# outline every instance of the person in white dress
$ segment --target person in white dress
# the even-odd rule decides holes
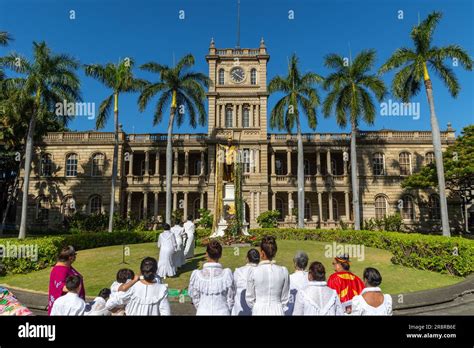
[[[81,288],[81,277],[73,275],[66,278],[66,288],[68,291],[66,294],[56,299],[53,304],[50,316],[82,316],[84,313],[86,307],[86,303],[79,295]]]
[[[244,266],[235,269],[234,274],[234,287],[236,290],[234,305],[232,311],[232,315],[237,316],[248,316],[252,314],[251,310],[246,301],[246,293],[247,289],[248,275],[251,269],[257,266],[260,260],[260,255],[257,249],[250,249],[247,253],[247,264]]]
[[[186,233],[187,237],[186,245],[184,250],[184,254],[185,258],[186,259],[194,257],[194,243],[195,225],[193,222],[193,217],[194,216],[190,215],[187,217],[187,221],[183,225],[185,233]]]
[[[381,316],[392,316],[392,297],[388,294],[384,294],[379,287],[382,281],[382,277],[377,269],[373,268],[366,268],[363,273],[363,279],[366,287],[362,291],[360,295],[355,296],[352,300],[352,310],[351,315],[372,316],[370,315]]]
[[[110,287],[111,292],[109,297],[106,302],[106,309],[111,312],[112,316],[125,316],[125,305],[121,304],[114,306],[116,304],[121,302],[120,297],[124,297],[124,292],[118,290],[122,290],[122,285],[123,285],[131,281],[135,278],[135,273],[130,269],[125,268],[119,270],[116,275],[116,281],[114,281]]]
[[[177,244],[176,250],[174,254],[173,261],[175,267],[178,268],[182,267],[182,266],[185,262],[184,251],[183,238],[185,234],[184,229],[181,225],[181,224],[180,220],[176,219],[175,224],[171,229],[171,231],[174,235],[176,242],[176,246]]]
[[[156,273],[158,268],[156,258],[147,257],[141,261],[140,271],[141,275],[136,277],[131,281],[121,286],[119,291],[123,291],[123,296],[114,299],[118,302],[114,303],[109,299],[107,305],[114,306],[126,304],[125,311],[126,316],[167,316],[171,315],[168,299],[168,290],[166,285],[162,284],[157,280]]]
[[[289,315],[291,316],[293,312],[297,294],[298,291],[306,286],[308,282],[308,272],[305,271],[308,264],[308,255],[303,251],[297,251],[293,259],[295,270],[295,272],[290,275],[290,292],[289,297],[288,308],[285,313],[285,315]]]
[[[222,254],[222,247],[216,240],[212,240],[207,246],[206,251],[207,262],[203,266],[201,270],[195,270],[192,272],[188,289],[188,293],[191,298],[192,302],[196,309],[196,315],[230,315],[234,302],[235,289],[234,289],[232,272],[229,268],[225,268],[218,262]]]
[[[289,296],[289,275],[286,267],[277,265],[273,259],[277,251],[277,245],[274,236],[264,236],[260,245],[260,262],[258,266],[250,270],[248,280],[246,296],[246,300],[249,306],[252,310],[252,315],[284,315],[286,309],[288,304]]]
[[[344,315],[344,309],[341,303],[338,295],[336,291],[328,287],[326,282],[325,269],[323,264],[317,261],[312,263],[309,268],[308,279],[306,286],[297,292],[293,315],[311,315],[340,316]]]
[[[157,273],[161,278],[172,277],[176,274],[175,255],[177,251],[177,243],[174,234],[170,230],[170,225],[165,223],[163,226],[164,230],[159,236],[157,244],[160,250],[159,254],[158,269]]]
[[[95,299],[86,305],[86,309],[85,310],[84,315],[89,316],[106,316],[111,315],[111,313],[106,307],[106,303],[110,296],[111,292],[112,291],[108,288],[103,288]]]

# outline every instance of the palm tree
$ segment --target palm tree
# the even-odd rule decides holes
[[[335,70],[324,80],[324,88],[329,91],[327,96],[323,104],[323,112],[325,117],[329,117],[335,108],[336,120],[340,127],[345,127],[349,122],[351,126],[351,140],[350,147],[351,169],[352,199],[354,215],[354,230],[360,230],[360,212],[356,141],[358,126],[361,117],[367,124],[373,124],[375,117],[375,108],[371,93],[373,93],[380,102],[386,93],[386,89],[382,80],[378,77],[370,73],[375,60],[375,50],[365,50],[356,56],[353,62],[337,54],[329,54],[325,59],[325,66]]]
[[[432,12],[427,18],[412,29],[411,35],[415,48],[399,48],[394,53],[380,69],[379,73],[384,73],[390,70],[400,68],[394,77],[392,83],[393,94],[404,102],[408,102],[410,98],[418,94],[423,79],[430,111],[430,120],[432,132],[432,137],[438,181],[443,235],[450,236],[449,220],[447,206],[444,171],[439,126],[435,111],[432,84],[429,73],[429,69],[439,75],[453,97],[458,95],[460,87],[454,72],[443,62],[447,59],[456,60],[467,70],[472,70],[472,60],[466,51],[458,45],[450,45],[442,47],[433,46],[432,40],[435,28],[442,16],[440,12]]]
[[[75,102],[81,100],[79,92],[80,86],[80,82],[75,72],[80,64],[73,58],[64,54],[53,54],[44,41],[39,43],[33,42],[33,60],[31,61],[14,53],[2,59],[3,65],[17,73],[25,76],[16,80],[25,98],[34,97],[34,110],[29,121],[26,139],[25,158],[25,168],[19,237],[21,239],[26,238],[26,227],[30,174],[36,123],[38,119],[42,119],[48,115],[56,117],[61,117],[54,113],[56,103],[71,102]],[[62,121],[66,122],[67,118]]]
[[[12,40],[12,38],[8,32],[4,31],[0,31],[0,46],[5,46],[9,43],[8,42]]]
[[[99,113],[96,122],[96,129],[100,129],[104,127],[113,109],[114,115],[114,147],[112,173],[109,218],[108,231],[112,233],[113,227],[113,216],[115,209],[115,191],[118,166],[118,145],[119,141],[118,137],[119,127],[118,117],[119,113],[118,102],[120,93],[137,92],[144,86],[144,81],[134,78],[132,70],[134,63],[132,59],[126,58],[117,64],[109,63],[105,65],[94,64],[92,65],[85,65],[85,71],[86,75],[94,78],[99,81],[107,87],[112,90],[112,94],[103,100],[99,108]]]
[[[204,104],[205,98],[205,92],[204,87],[208,87],[210,83],[209,79],[205,74],[189,71],[187,70],[194,65],[194,58],[190,53],[179,60],[179,61],[174,67],[170,67],[153,62],[147,63],[141,66],[141,69],[147,71],[160,74],[157,82],[148,82],[146,86],[143,90],[138,100],[139,110],[143,112],[151,98],[160,93],[155,109],[153,124],[156,125],[162,121],[164,108],[170,105],[170,115],[168,123],[167,136],[166,161],[166,213],[165,222],[171,223],[172,180],[172,145],[173,127],[175,120],[179,127],[184,121],[185,110],[189,116],[189,123],[194,129],[199,122],[199,125],[205,125],[206,121],[206,113]]]
[[[301,131],[300,110],[306,115],[309,127],[314,130],[317,124],[316,109],[319,104],[319,97],[315,88],[314,84],[324,81],[322,77],[310,71],[302,76],[298,66],[298,58],[294,53],[290,60],[288,68],[288,75],[284,77],[278,76],[274,77],[270,82],[268,88],[269,94],[279,92],[284,94],[271,111],[270,124],[271,128],[286,129],[290,134],[296,123],[297,133],[297,146],[298,150],[297,165],[298,199],[298,228],[304,228],[304,157],[302,136]]]

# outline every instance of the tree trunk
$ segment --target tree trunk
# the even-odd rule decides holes
[[[298,228],[304,228],[305,197],[304,186],[305,182],[304,169],[304,154],[302,137],[300,125],[298,118],[297,119],[297,172],[298,194]]]
[[[115,207],[115,191],[118,167],[118,129],[118,93],[114,93],[114,126],[115,130],[114,139],[114,143],[113,164],[112,169],[111,188],[110,209],[109,213],[109,217],[108,232],[113,232],[113,222]]]
[[[357,164],[357,158],[356,143],[357,129],[354,120],[352,120],[351,139],[350,149],[351,153],[351,175],[352,193],[352,197],[354,217],[354,230],[360,230],[360,214],[359,191],[359,186]],[[332,207],[329,208],[332,209]]]
[[[21,218],[19,233],[18,239],[24,239],[26,236],[26,227],[27,219],[28,201],[29,187],[31,166],[33,147],[33,141],[36,122],[36,118],[34,114],[33,114],[30,120],[28,130],[25,152],[25,168],[24,172],[23,193],[22,197]],[[20,175],[20,173],[17,174]]]
[[[431,80],[427,74],[427,70],[425,70],[425,87],[430,110],[430,117],[432,132],[432,139],[435,157],[435,161],[439,188],[439,194],[443,236],[451,236],[449,224],[445,184],[444,168],[442,151],[439,127],[435,111]]]
[[[1,224],[0,229],[0,236],[2,236],[4,232],[6,224],[8,213],[15,198],[18,187],[21,168],[21,158],[20,160],[20,164],[12,186],[11,194],[8,195],[7,204],[3,215]]]
[[[165,219],[166,223],[171,224],[172,195],[172,177],[173,173],[172,172],[173,162],[172,143],[173,129],[174,117],[176,108],[173,106],[171,106],[169,122],[168,127],[167,137],[166,160],[166,215]]]

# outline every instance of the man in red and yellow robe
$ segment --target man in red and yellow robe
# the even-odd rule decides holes
[[[352,298],[357,295],[359,295],[365,286],[362,280],[357,276],[349,271],[350,265],[349,257],[345,255],[334,258],[333,265],[336,272],[330,276],[327,282],[328,286],[336,291],[342,304],[346,311],[350,313],[351,309]]]

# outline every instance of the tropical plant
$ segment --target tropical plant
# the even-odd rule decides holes
[[[424,20],[413,28],[411,32],[411,38],[414,44],[414,49],[404,47],[397,49],[394,53],[380,69],[380,73],[384,73],[390,70],[400,68],[393,78],[392,85],[393,94],[404,102],[408,102],[412,97],[417,95],[421,88],[421,81],[423,80],[430,110],[430,118],[432,137],[438,181],[443,235],[450,236],[449,219],[448,215],[442,151],[439,126],[435,111],[432,83],[429,70],[435,72],[442,80],[452,96],[456,97],[460,90],[460,85],[452,69],[444,63],[448,59],[458,62],[463,67],[468,70],[472,70],[472,60],[467,52],[458,45],[451,45],[440,47],[433,45],[433,33],[442,16],[440,12],[433,12]]]
[[[113,109],[114,117],[114,147],[111,186],[111,192],[108,231],[112,233],[113,227],[113,218],[115,210],[115,190],[118,167],[118,142],[119,124],[118,120],[119,112],[119,95],[123,93],[127,93],[140,91],[144,84],[142,80],[134,78],[132,70],[134,63],[131,58],[126,58],[117,64],[110,63],[103,65],[96,64],[90,65],[85,65],[85,71],[86,75],[98,80],[108,88],[112,90],[112,94],[103,100],[99,108],[99,113],[96,122],[96,128],[100,129],[104,127]]]
[[[357,163],[357,146],[356,141],[359,123],[361,118],[368,124],[373,124],[375,117],[375,108],[371,93],[375,95],[378,100],[382,100],[386,92],[385,86],[382,80],[369,72],[373,67],[376,55],[374,50],[364,50],[356,56],[353,61],[336,54],[329,54],[325,59],[325,66],[335,70],[324,80],[324,88],[329,91],[327,96],[323,104],[323,112],[325,117],[329,117],[335,108],[335,113],[336,121],[340,127],[345,127],[349,123],[351,127],[351,135],[350,150],[351,168],[352,200],[354,215],[354,230],[360,230],[360,214],[359,189]]]
[[[159,80],[155,82],[147,82],[138,100],[139,110],[144,111],[150,100],[159,93],[160,95],[156,104],[154,113],[153,124],[156,125],[160,123],[163,117],[164,109],[170,105],[170,112],[167,133],[166,164],[166,208],[165,221],[171,224],[172,192],[172,169],[173,157],[172,148],[173,128],[175,121],[178,127],[182,125],[186,112],[189,117],[189,124],[194,128],[198,125],[205,125],[206,121],[206,113],[204,104],[205,98],[205,91],[203,87],[208,87],[210,82],[209,78],[205,74],[189,71],[188,69],[193,66],[195,61],[193,56],[189,54],[179,60],[175,66],[171,67],[153,62],[145,63],[140,69],[150,72],[159,74]]]
[[[212,228],[213,219],[213,215],[212,215],[210,210],[204,209],[199,209],[199,212],[200,216],[199,220],[196,224],[198,227],[203,228]]]
[[[310,128],[315,129],[317,124],[316,109],[319,104],[319,97],[314,85],[323,81],[322,77],[312,72],[302,75],[299,69],[297,56],[293,54],[290,60],[288,68],[288,75],[284,77],[278,76],[274,77],[270,82],[268,88],[269,93],[283,93],[284,95],[275,105],[271,112],[270,121],[271,128],[286,129],[289,134],[296,124],[297,134],[297,171],[298,193],[298,207],[304,207],[304,155],[301,128],[300,112],[305,114]],[[304,209],[300,209],[298,213],[298,228],[304,228]]]
[[[257,218],[257,222],[261,228],[274,228],[278,227],[278,219],[280,216],[280,211],[276,210],[272,210],[261,213]]]
[[[26,235],[26,228],[30,174],[36,123],[38,119],[48,116],[58,118],[62,117],[62,122],[66,123],[72,115],[61,115],[54,113],[56,103],[75,102],[81,100],[79,91],[80,83],[75,71],[79,65],[75,59],[65,54],[53,54],[45,42],[33,43],[33,60],[29,60],[17,54],[13,53],[2,59],[2,64],[13,71],[24,76],[15,80],[25,98],[34,97],[33,107],[34,108],[29,121],[26,139],[24,177],[19,238],[23,239]]]

